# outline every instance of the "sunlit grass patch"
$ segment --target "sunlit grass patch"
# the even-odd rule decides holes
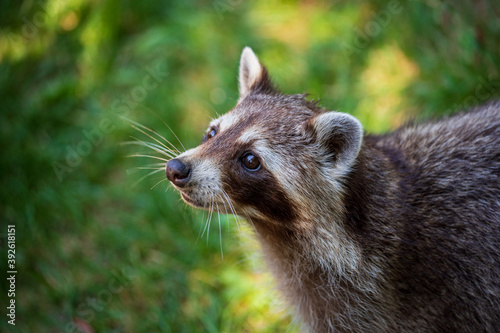
[[[400,126],[409,115],[404,113],[405,103],[404,94],[409,84],[418,76],[419,70],[418,66],[404,55],[404,53],[395,45],[387,45],[382,48],[370,51],[366,68],[361,75],[358,81],[358,89],[357,94],[360,98],[356,114],[369,131],[380,133]]]

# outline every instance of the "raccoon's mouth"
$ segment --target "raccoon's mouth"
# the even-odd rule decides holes
[[[181,196],[184,201],[189,204],[196,207],[203,207],[199,205],[199,204],[189,197],[188,195],[183,192],[181,192]]]

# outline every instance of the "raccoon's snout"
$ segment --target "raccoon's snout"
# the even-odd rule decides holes
[[[169,181],[178,187],[184,187],[189,181],[191,177],[191,169],[189,165],[184,163],[179,159],[173,159],[167,162],[166,169],[166,175]]]

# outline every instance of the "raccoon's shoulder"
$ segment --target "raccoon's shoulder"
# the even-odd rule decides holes
[[[411,123],[387,135],[380,137],[372,137],[369,141],[378,148],[388,152],[396,152],[410,165],[424,169],[449,168],[470,168],[474,166],[490,168],[498,168],[500,164],[500,100],[474,109],[437,120],[433,120],[422,123]]]

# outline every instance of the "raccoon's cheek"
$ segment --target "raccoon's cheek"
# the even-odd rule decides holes
[[[269,219],[279,222],[284,222],[288,223],[296,219],[298,215],[297,209],[290,198],[275,177],[270,174],[268,174],[258,180],[251,182],[242,177],[233,177],[231,182],[225,183],[224,188],[230,198],[234,200],[238,206],[244,207],[244,211],[259,211],[258,217],[264,216]]]

